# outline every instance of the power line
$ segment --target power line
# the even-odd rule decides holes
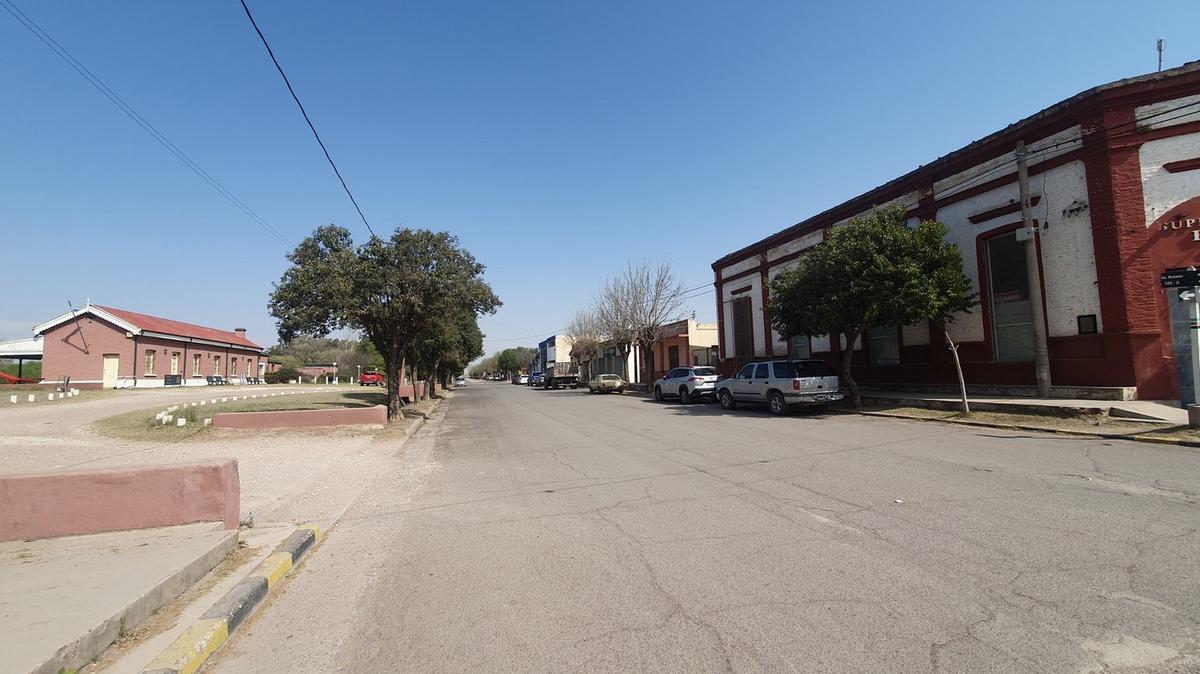
[[[351,201],[371,235],[376,236],[374,232],[346,183],[295,91],[286,74],[282,68],[265,36],[257,24],[245,0],[241,0],[241,4],[251,24],[261,40],[274,65],[281,76],[290,94],[297,105],[320,147],[347,195]]]
[[[60,44],[39,25],[8,0],[0,0],[0,5],[28,30],[165,149],[222,196],[274,237],[289,247],[295,246],[288,238],[279,232],[177,146]]]

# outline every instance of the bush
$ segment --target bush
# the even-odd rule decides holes
[[[300,373],[296,369],[289,367],[284,367],[274,372],[269,372],[264,375],[264,380],[267,384],[286,383],[294,379],[299,379]]]

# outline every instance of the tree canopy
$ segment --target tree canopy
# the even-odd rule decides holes
[[[954,314],[975,307],[977,295],[963,271],[960,249],[946,241],[946,226],[936,221],[924,221],[910,228],[904,206],[877,209],[829,232],[826,240],[798,259],[796,266],[780,273],[771,281],[768,306],[772,323],[784,338],[800,335],[843,335],[847,346],[842,353],[842,372],[848,383],[855,406],[862,406],[857,384],[851,371],[852,346],[867,328],[909,325],[921,320],[952,320]]]
[[[332,225],[318,228],[287,256],[291,264],[271,293],[270,310],[277,319],[280,339],[287,343],[300,335],[324,336],[337,329],[350,327],[363,333],[383,359],[387,382],[389,419],[397,415],[402,403],[399,393],[407,363],[429,379],[445,375],[449,366],[462,367],[482,353],[482,333],[478,330],[477,317],[495,311],[501,303],[482,277],[485,268],[448,233],[398,227],[389,238],[374,237],[356,248],[348,229]]]

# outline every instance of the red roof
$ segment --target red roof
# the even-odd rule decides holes
[[[235,332],[216,329],[110,307],[93,305],[103,310],[134,325],[142,330],[183,337],[187,337],[243,346],[257,350],[263,348]]]

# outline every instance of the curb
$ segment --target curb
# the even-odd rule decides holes
[[[309,524],[299,527],[248,575],[221,598],[178,638],[143,669],[140,674],[194,674],[230,637],[237,628],[263,601],[290,570],[294,568],[322,537],[322,533],[317,525]],[[433,411],[440,407],[445,398],[439,398],[426,414],[416,415],[413,423],[407,425],[404,434],[404,442],[420,429]]]
[[[969,420],[943,419],[870,411],[838,410],[837,413],[932,422],[936,422],[981,427],[1069,435],[1075,436],[1122,440],[1156,444],[1163,444],[1200,449],[1200,441],[1172,438],[1086,431],[1070,429],[1060,429],[1028,425],[1006,424]]]
[[[315,524],[300,526],[246,577],[231,589],[178,638],[143,669],[141,674],[194,674],[262,602],[285,574],[295,566],[320,538],[321,532]]]

